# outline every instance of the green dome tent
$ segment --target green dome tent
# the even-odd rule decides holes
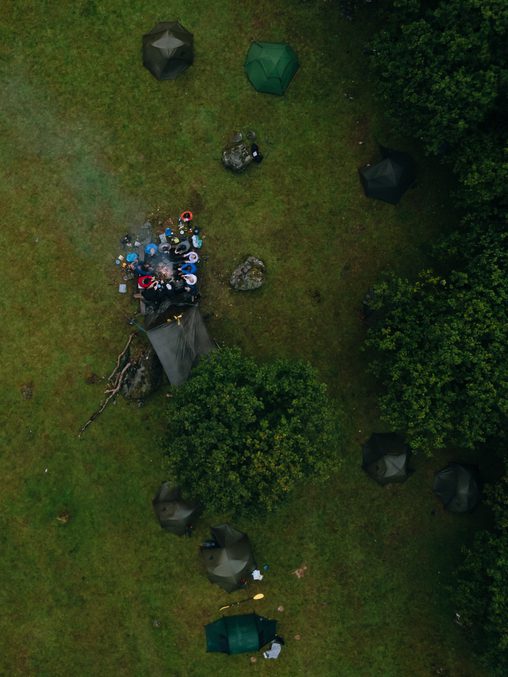
[[[200,511],[199,505],[195,503],[184,501],[178,488],[170,488],[169,482],[164,482],[157,493],[152,502],[154,510],[162,528],[177,535],[184,535],[189,533],[189,528]]]
[[[381,152],[384,159],[377,163],[359,170],[360,178],[366,196],[374,198],[396,205],[410,186],[414,184],[416,175],[414,162],[412,157],[406,153],[385,148],[381,148]]]
[[[249,49],[244,66],[248,78],[256,91],[278,95],[283,95],[299,67],[297,55],[289,45],[281,43],[253,42]]]
[[[211,528],[212,537],[218,547],[201,547],[201,553],[206,569],[209,580],[218,585],[228,592],[231,592],[242,587],[251,573],[256,567],[249,540],[246,534],[227,524],[224,524]]]
[[[143,65],[159,80],[174,80],[193,63],[194,56],[193,45],[193,35],[182,26],[177,20],[173,22],[161,22],[154,26],[149,33],[143,35],[142,42]]]
[[[252,613],[243,615],[227,616],[205,626],[206,639],[208,652],[220,652],[228,654],[236,654],[258,650],[275,638],[277,621],[273,620]]]
[[[362,452],[363,458],[362,467],[368,475],[381,485],[397,482],[404,482],[409,476],[408,462],[410,454],[410,449],[403,439],[398,435],[394,433],[373,433],[367,442],[363,445]]]
[[[456,513],[460,513],[470,511],[476,506],[480,498],[480,492],[478,474],[477,469],[469,465],[455,463],[451,463],[447,466],[435,474],[433,485],[433,490],[448,511]]]

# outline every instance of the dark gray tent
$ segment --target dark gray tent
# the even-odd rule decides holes
[[[403,438],[394,433],[373,433],[369,439],[362,447],[363,458],[362,467],[369,476],[382,485],[395,482],[403,482],[409,477],[409,471],[408,464],[410,453],[409,447],[405,442]]]
[[[175,534],[182,535],[189,533],[189,528],[194,522],[196,517],[200,510],[199,504],[183,500],[179,488],[170,488],[169,482],[164,482],[157,493],[152,502],[157,517],[162,528]]]
[[[193,35],[182,26],[177,20],[173,22],[161,22],[154,26],[149,33],[143,35],[142,42],[143,65],[159,80],[170,80],[175,79],[193,63],[194,56],[193,45]]]
[[[209,580],[215,583],[227,591],[231,592],[243,586],[247,581],[250,574],[256,567],[249,540],[246,534],[227,524],[211,527],[212,536],[218,547],[202,547],[201,552]]]
[[[447,466],[435,474],[433,485],[433,491],[442,502],[445,508],[452,512],[458,513],[470,511],[476,506],[480,498],[479,477],[477,470],[472,466],[464,464],[455,463],[451,463]]]
[[[359,170],[360,178],[366,196],[376,198],[392,204],[397,204],[402,196],[415,181],[415,166],[413,158],[406,153],[385,148],[380,148],[384,159],[377,163]]]
[[[214,346],[208,335],[204,322],[197,306],[193,306],[182,310],[181,314],[171,321],[153,329],[147,330],[147,335],[156,353],[171,384],[178,385],[186,381],[189,376],[192,367],[200,355],[206,354],[213,350]]]

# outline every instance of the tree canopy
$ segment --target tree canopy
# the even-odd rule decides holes
[[[252,359],[243,356],[238,349],[222,349],[205,358],[195,369],[189,381],[175,390],[168,407],[168,430],[163,442],[171,470],[182,487],[211,510],[222,512],[240,512],[247,509],[272,509],[300,480],[314,476],[327,476],[338,464],[335,417],[331,410],[324,385],[319,382],[313,367],[302,361],[278,360],[265,364],[258,364]]]
[[[508,236],[492,229],[474,237],[462,237],[459,242],[470,254],[464,268],[443,276],[427,271],[422,272],[414,283],[391,275],[375,287],[371,307],[380,313],[380,321],[369,331],[367,344],[375,353],[371,368],[385,386],[380,401],[382,415],[396,429],[405,430],[413,448],[431,452],[433,448],[454,444],[470,447],[503,430],[508,412],[508,357],[506,348],[508,340]]]
[[[472,547],[464,550],[465,558],[457,573],[458,583],[454,591],[454,598],[460,622],[469,636],[474,646],[495,674],[504,675],[508,674],[508,474],[487,492],[488,500],[494,515],[494,529],[477,533]]]
[[[380,90],[390,109],[407,133],[420,139],[428,151],[435,153],[449,147],[455,147],[479,126],[491,123],[492,119],[506,111],[508,76],[508,6],[505,0],[446,0],[430,3],[418,0],[394,0],[393,5],[395,10],[388,28],[379,34],[374,45],[374,61],[380,80]]]

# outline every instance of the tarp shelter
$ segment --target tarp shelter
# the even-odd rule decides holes
[[[455,463],[451,463],[447,466],[435,474],[433,485],[433,490],[448,511],[459,513],[470,511],[475,507],[480,498],[479,477],[476,468],[469,465]]]
[[[196,517],[200,510],[199,504],[183,500],[179,488],[171,488],[168,482],[164,482],[157,493],[152,502],[154,510],[162,528],[175,534],[180,535],[185,535],[188,531],[189,527],[194,523]]]
[[[409,154],[385,148],[380,148],[384,159],[371,166],[359,169],[360,179],[366,196],[376,198],[392,204],[397,204],[410,186],[414,184],[416,175],[414,160]]]
[[[193,306],[188,308],[182,309],[181,314],[169,322],[147,331],[147,335],[154,349],[171,384],[178,385],[186,381],[189,376],[192,367],[200,355],[207,354],[215,347],[210,339],[205,325],[197,306]]]
[[[201,553],[207,572],[208,578],[228,592],[231,592],[243,586],[247,581],[250,574],[256,567],[249,540],[246,534],[227,524],[224,524],[211,528],[212,537],[218,547],[211,548],[201,547]]]
[[[143,65],[159,80],[170,80],[175,79],[193,63],[194,56],[193,43],[193,35],[188,31],[177,21],[171,22],[161,22],[154,26],[149,33],[143,35],[142,44]]]
[[[275,638],[277,622],[255,614],[255,613],[241,615],[227,616],[205,626],[206,639],[208,652],[220,652],[228,654],[236,654],[253,651],[257,651]]]
[[[292,48],[284,43],[253,42],[248,51],[244,66],[247,77],[257,91],[279,95],[283,95],[299,67],[298,57]]]
[[[410,454],[410,450],[403,438],[394,433],[373,433],[369,439],[363,446],[362,450],[363,454],[363,460],[362,467],[369,476],[382,485],[395,482],[403,482],[408,478],[409,474],[408,463]]]

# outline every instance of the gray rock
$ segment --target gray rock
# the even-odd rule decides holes
[[[243,141],[229,145],[225,148],[222,154],[222,161],[225,167],[230,169],[235,172],[242,172],[252,161],[252,157],[249,150]]]
[[[129,359],[133,362],[133,366],[129,368],[123,383],[121,391],[123,395],[126,399],[139,400],[143,400],[155,391],[161,385],[163,372],[160,362],[151,345],[144,345],[141,349],[138,345],[132,352]]]
[[[243,141],[243,135],[242,133],[238,131],[239,132],[234,132],[231,138],[231,141],[234,145]]]
[[[263,284],[266,269],[264,263],[259,259],[253,256],[249,256],[242,265],[236,268],[231,277],[230,284],[233,289],[240,291],[245,291],[257,289]]]
[[[248,140],[253,141],[257,140],[256,139],[256,133],[252,130],[248,130],[246,135]]]

